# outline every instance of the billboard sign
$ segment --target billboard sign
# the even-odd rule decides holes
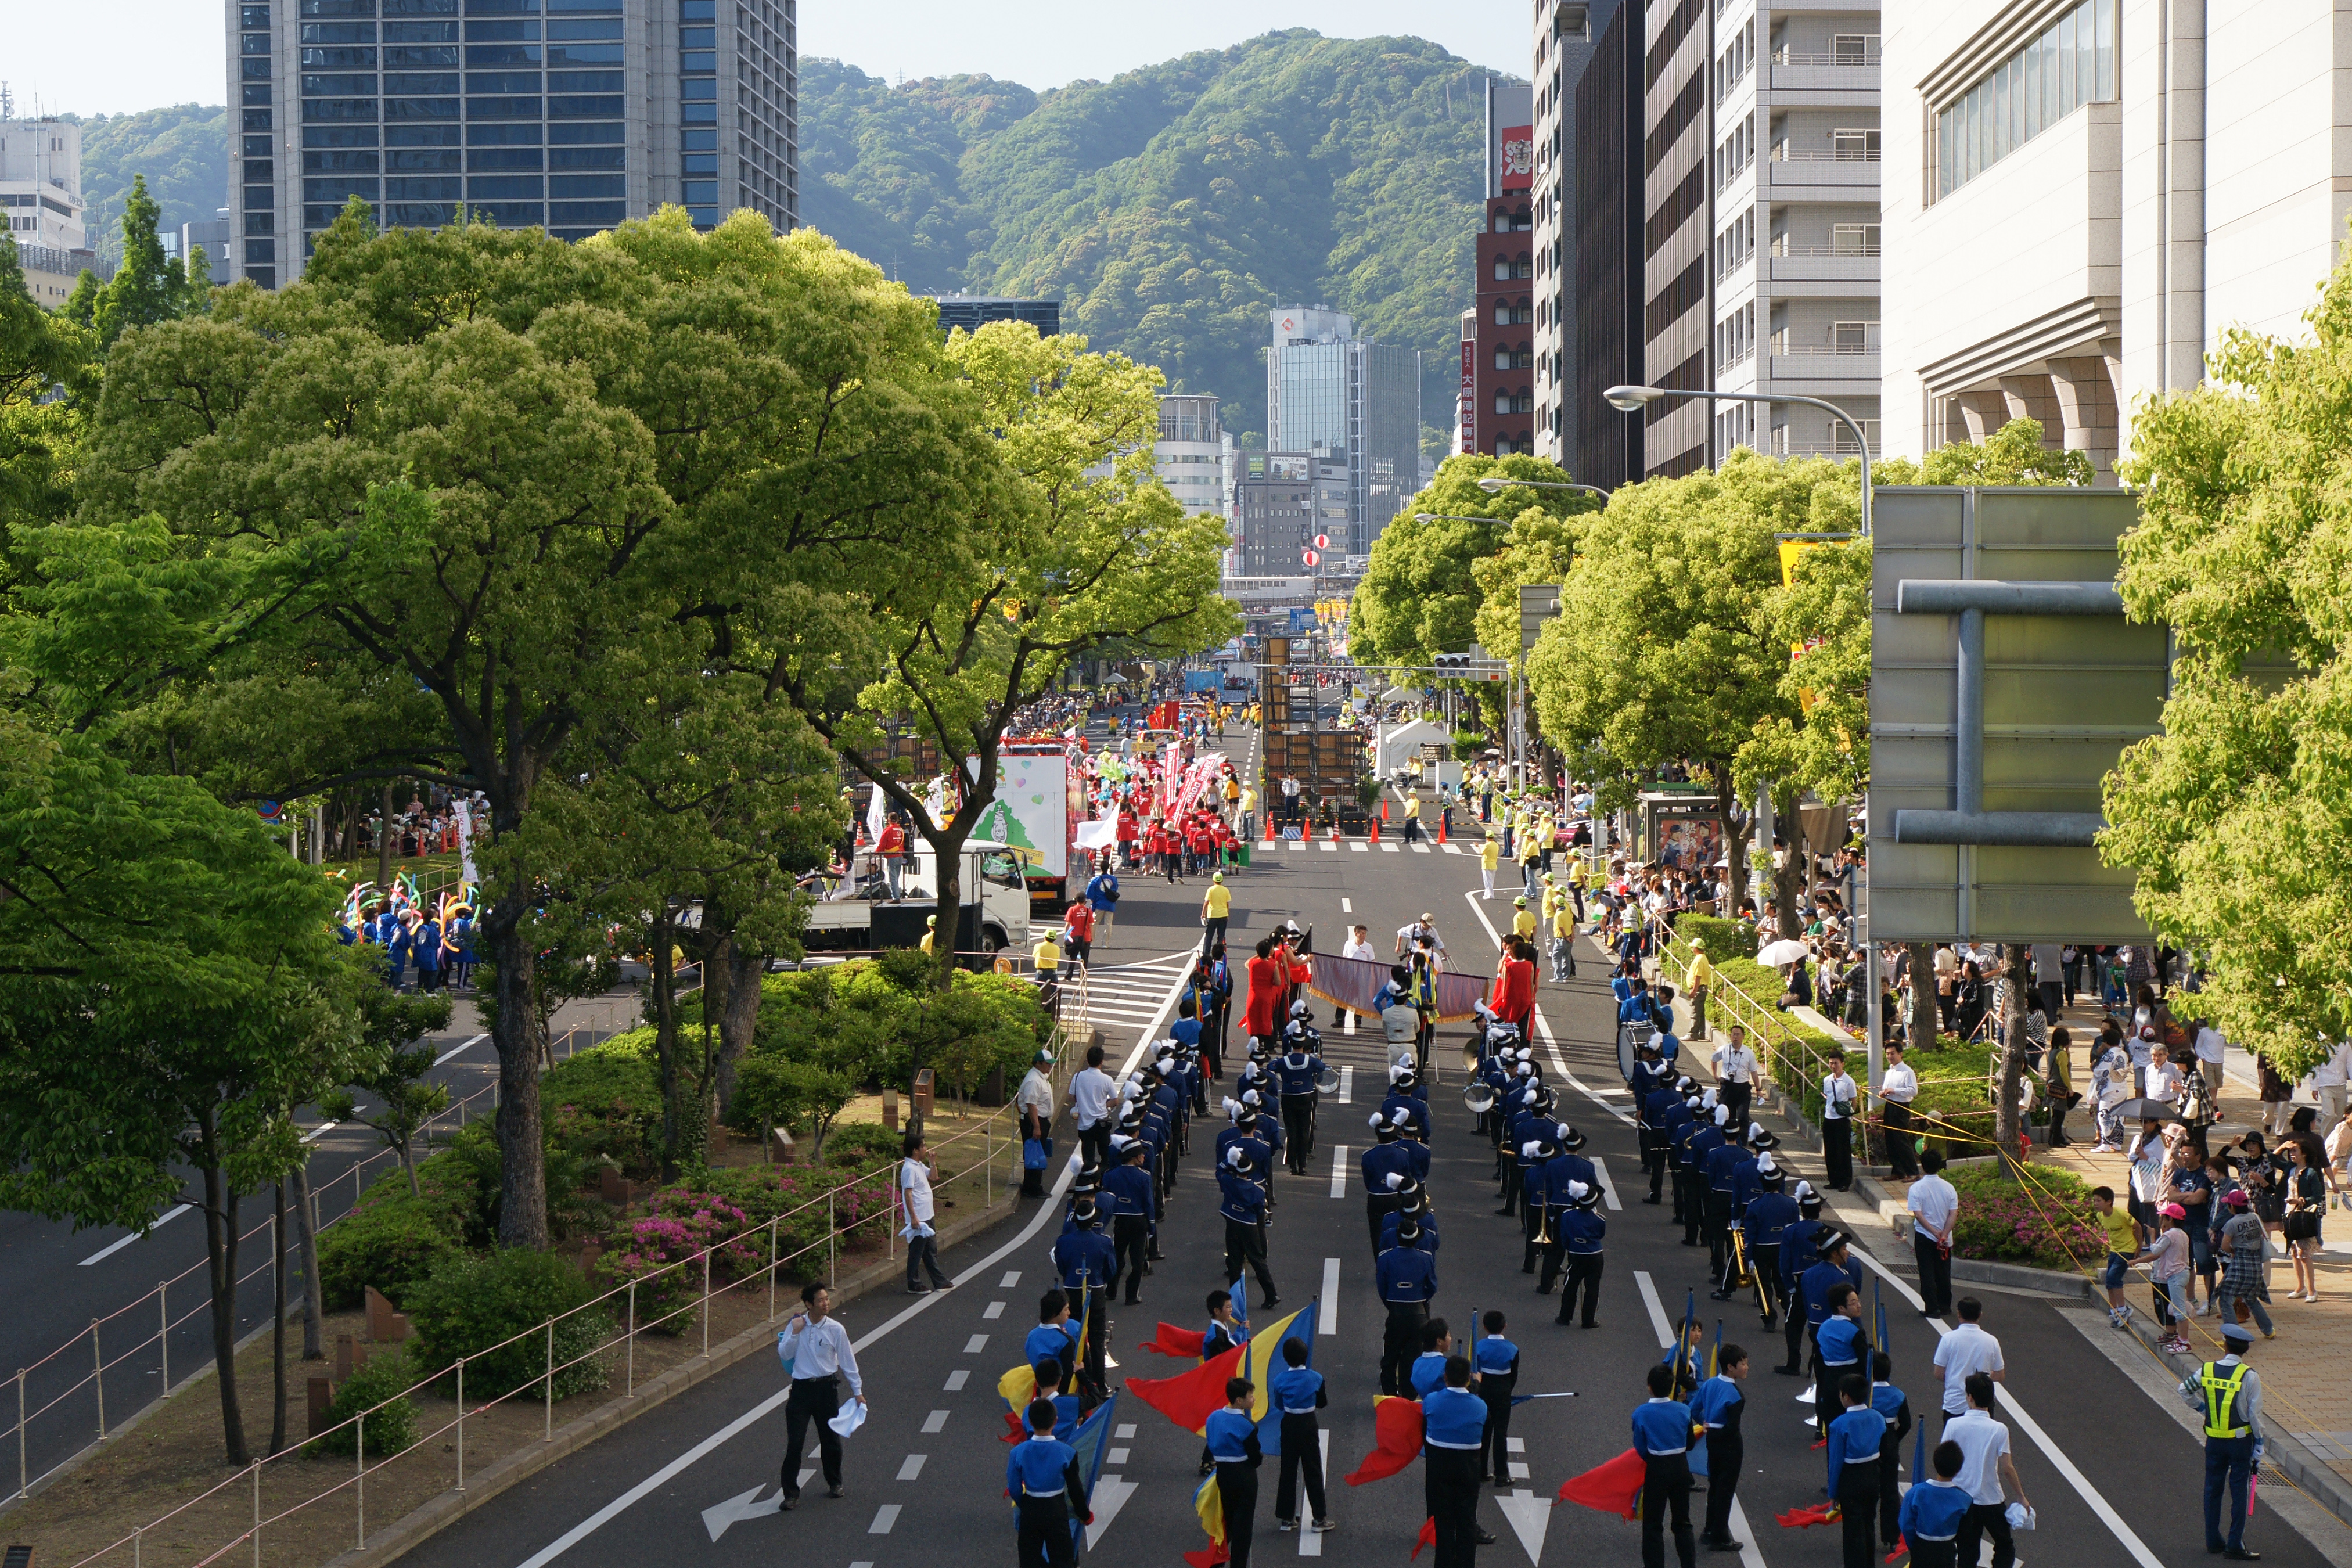
[[[1503,127],[1500,133],[1499,186],[1505,191],[1530,189],[1533,182],[1534,167],[1534,132],[1532,125]]]

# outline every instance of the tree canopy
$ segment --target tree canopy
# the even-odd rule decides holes
[[[2311,342],[2298,344],[2235,329],[2225,334],[2207,385],[2146,405],[2136,417],[2128,479],[2140,488],[2140,521],[2123,540],[2119,586],[2133,619],[2168,626],[2178,642],[2162,733],[2128,748],[2106,784],[2102,856],[2138,869],[2136,906],[2165,938],[2198,952],[2204,980],[2197,1003],[2231,1039],[2261,1052],[2290,1080],[2321,1061],[2352,1029],[2352,895],[2341,866],[2352,827],[2352,608],[2343,592],[2352,554],[2352,506],[2344,486],[2345,453],[2352,448],[2352,270],[2339,266],[2310,316]]]

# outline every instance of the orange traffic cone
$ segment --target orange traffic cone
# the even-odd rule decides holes
[[[1380,820],[1383,823],[1387,823],[1390,819],[1390,811],[1388,796],[1383,793],[1380,798],[1381,813]]]
[[[1270,811],[1266,816],[1265,826],[1265,842],[1270,844],[1276,842],[1276,837],[1274,821]]]
[[[1330,842],[1336,846],[1340,842],[1340,835],[1335,819],[1331,826]]]
[[[1447,816],[1442,810],[1439,818],[1439,828],[1437,836],[1437,843],[1442,846],[1447,843]]]
[[[1380,820],[1375,820],[1370,823],[1370,842],[1375,845],[1380,843]]]

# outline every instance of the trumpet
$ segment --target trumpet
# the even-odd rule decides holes
[[[1548,1247],[1553,1243],[1552,1224],[1552,1206],[1547,1204],[1540,1205],[1541,1215],[1538,1234],[1533,1239],[1533,1244],[1538,1247]]]
[[[1493,1108],[1497,1097],[1492,1086],[1482,1080],[1474,1080],[1463,1090],[1463,1100],[1466,1109],[1482,1115]]]

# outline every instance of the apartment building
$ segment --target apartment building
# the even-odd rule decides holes
[[[1577,326],[1565,418],[1577,423],[1579,479],[1610,489],[1644,477],[1644,417],[1612,409],[1602,395],[1612,385],[1643,383],[1643,250],[1644,196],[1643,7],[1624,3],[1601,26],[1573,96],[1578,156],[1571,175],[1575,211],[1573,299]]]
[[[5,210],[9,235],[16,244],[28,292],[45,306],[54,309],[68,298],[82,268],[94,262],[86,226],[80,167],[80,127],[75,121],[49,117],[18,119],[0,109],[0,210]]]
[[[1533,220],[1536,453],[1579,473],[1581,422],[1574,405],[1580,301],[1572,279],[1577,268],[1578,86],[1594,53],[1595,30],[1605,29],[1620,6],[1620,0],[1536,0],[1532,92],[1533,171],[1527,198]]]
[[[1536,160],[1531,89],[1489,77],[1486,85],[1486,184],[1480,224],[1474,246],[1474,308],[1464,316],[1459,450],[1501,457],[1535,451],[1538,405],[1535,336],[1538,258],[1531,198]]]
[[[1822,0],[1789,7],[1760,0],[1721,0],[1716,6],[1711,86],[1715,132],[1706,178],[1712,189],[1712,384],[1722,391],[1825,398],[1845,410],[1877,447],[1880,369],[1881,168],[1879,11]],[[1850,426],[1823,411],[1799,405],[1716,404],[1711,413],[1714,461],[1739,446],[1785,456],[1852,454],[1857,446]]]
[[[370,202],[385,226],[437,226],[468,212],[509,226],[543,226],[561,237],[581,238],[667,204],[682,205],[704,228],[740,207],[764,213],[780,231],[796,223],[796,0],[225,0],[231,106],[235,117],[231,203],[237,217],[240,274],[269,288],[297,277],[317,237],[352,195]]]

